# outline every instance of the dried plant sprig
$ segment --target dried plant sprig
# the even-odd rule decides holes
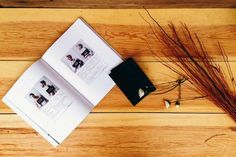
[[[164,66],[166,66],[175,72],[189,79],[190,82],[199,90],[202,95],[207,95],[207,98],[215,104],[220,107],[225,111],[236,121],[236,96],[235,89],[236,85],[232,70],[229,63],[228,58],[222,46],[218,42],[218,49],[219,53],[222,57],[226,65],[227,69],[227,73],[231,80],[232,85],[234,90],[231,89],[225,73],[217,63],[213,59],[209,54],[206,49],[204,45],[196,33],[192,33],[185,24],[181,23],[179,28],[177,29],[173,23],[169,23],[168,26],[170,33],[169,33],[153,18],[149,12],[145,9],[152,23],[148,22],[145,18],[143,18],[149,25],[153,33],[155,39],[161,42],[164,47],[165,47],[165,51],[162,51],[165,57],[180,69],[180,70],[165,62]],[[158,57],[158,52],[153,53]]]

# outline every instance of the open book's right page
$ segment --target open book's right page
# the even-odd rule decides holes
[[[119,56],[114,49],[113,49],[87,24],[81,19],[78,19],[54,44],[50,47],[42,58],[46,62],[66,80],[78,91],[85,97],[95,106],[112,88],[115,84],[109,76],[110,70],[122,62],[121,58]]]

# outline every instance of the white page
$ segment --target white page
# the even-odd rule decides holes
[[[53,45],[49,48],[42,58],[56,71],[72,85],[77,90],[85,96],[93,105],[97,105],[97,104],[112,88],[115,84],[109,76],[110,70],[122,62],[121,58],[118,55],[114,49],[113,49],[81,19],[78,19]]]
[[[4,97],[3,101],[7,103],[11,107],[25,120],[35,129],[51,143],[55,146],[63,141],[88,114],[92,110],[93,106],[90,102],[76,91],[51,68],[43,60],[39,60],[30,67],[17,81]]]

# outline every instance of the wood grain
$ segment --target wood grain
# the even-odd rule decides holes
[[[156,156],[167,157],[183,156],[190,157],[208,156],[219,157],[235,157],[236,133],[236,123],[220,109],[206,99],[202,99],[183,102],[180,108],[173,107],[166,109],[162,101],[163,97],[175,100],[177,96],[177,89],[165,95],[150,95],[134,108],[116,86],[100,103],[71,135],[59,147],[54,148],[18,116],[0,101],[0,157],[29,156],[33,157],[48,156],[68,156],[73,157],[84,156],[141,157],[152,157]],[[23,72],[43,54],[50,46],[78,17],[82,17],[124,57],[132,56],[155,84],[174,80],[178,77],[159,62],[148,48],[146,41],[152,38],[147,24],[142,19],[139,14],[147,17],[143,9],[56,9],[65,7],[72,8],[138,8],[143,5],[149,8],[178,7],[235,7],[235,0],[224,1],[208,0],[184,1],[142,0],[129,1],[125,0],[111,1],[93,1],[77,0],[67,1],[63,0],[59,1],[39,0],[41,1],[25,0],[21,1],[15,0],[11,1],[4,0],[0,2],[1,7],[54,7],[55,9],[45,9],[31,8],[27,9],[17,8],[0,8],[0,99]],[[235,76],[236,70],[236,9],[149,9],[150,13],[165,27],[170,20],[177,24],[180,21],[185,22],[193,31],[198,33],[206,45],[210,53],[225,70],[224,64],[215,47],[217,41],[221,42],[228,55]],[[185,98],[193,97],[199,95],[185,84],[182,93]],[[156,42],[151,48],[161,56],[162,47]]]
[[[34,60],[40,58],[50,46],[72,23],[76,18],[82,16],[107,41],[124,57],[133,56],[136,60],[149,61],[157,61],[151,50],[155,51],[161,57],[163,48],[159,42],[154,42],[151,32],[147,24],[142,19],[139,14],[140,11],[145,17],[146,13],[142,10],[79,10],[75,9],[71,10],[65,9],[45,9],[41,10],[33,9],[2,9],[0,12],[0,60]],[[228,55],[231,61],[236,61],[236,11],[232,9],[212,10],[206,9],[200,10],[198,9],[194,10],[184,9],[186,10],[166,9],[166,11],[149,9],[150,11],[155,18],[159,20],[161,24],[166,25],[169,19],[177,24],[181,21],[187,23],[192,31],[199,34],[210,54],[218,61],[222,60],[217,51],[216,46],[218,41],[221,43]],[[150,50],[148,46],[147,41],[151,43],[152,49]]]
[[[215,0],[193,0],[189,1],[183,0],[174,0],[176,1],[168,0],[102,0],[104,1],[98,0],[62,0],[58,1],[54,0],[36,0],[38,1],[32,0],[1,0],[0,2],[0,6],[4,8],[7,7],[11,7],[9,8],[15,7],[19,7],[30,8],[34,7],[39,8],[141,8],[144,6],[147,8],[186,8],[190,7],[193,8],[204,8],[204,7],[208,8],[223,7],[221,8],[230,7],[236,7],[236,1],[234,0],[221,1]]]
[[[137,156],[142,157],[165,156],[163,157],[170,156],[174,157],[181,156],[234,156],[235,152],[236,136],[236,127],[234,122],[224,114],[156,114],[152,113],[148,114],[129,113],[111,114],[104,114],[98,113],[96,114],[90,114],[80,126],[65,140],[63,144],[56,148],[54,148],[50,145],[36,132],[16,115],[0,115],[0,132],[0,153],[1,157],[18,156],[66,156],[70,155],[70,157],[83,156],[94,156],[98,157],[103,156],[113,156],[117,157],[126,156],[130,157]]]
[[[187,101],[183,101],[181,108],[175,108],[174,105],[170,108],[166,109],[163,102],[163,99],[166,98],[173,100],[177,100],[178,90],[176,89],[171,92],[165,94],[159,95],[152,94],[146,98],[135,107],[132,106],[127,99],[116,86],[99,104],[92,112],[203,112],[222,113],[222,110],[206,99],[200,99]],[[1,69],[0,70],[0,100],[2,97],[24,71],[28,67],[34,62],[32,61],[1,61],[0,64]],[[178,75],[173,72],[159,62],[138,62],[139,65],[150,78],[152,82],[156,85],[158,91],[158,84],[164,83],[178,79]],[[182,87],[182,95],[183,99],[192,99],[197,96],[201,96],[189,82],[185,82]],[[5,105],[1,101],[0,106],[0,113],[11,113],[12,111]],[[222,68],[222,70],[226,70],[226,65],[222,62],[217,62]],[[236,69],[236,62],[230,62],[231,68]],[[234,70],[232,74],[236,75],[236,71]]]

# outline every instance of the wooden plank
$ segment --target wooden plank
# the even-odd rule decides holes
[[[54,148],[49,144],[35,131],[28,125],[15,115],[0,115],[0,140],[0,153],[1,157],[18,156],[62,156],[68,156],[73,157],[82,156],[111,156],[116,157],[125,156],[129,157],[138,156],[152,157],[154,156],[167,157],[191,156],[195,157],[202,156],[235,156],[236,134],[236,126],[234,122],[224,114],[138,114],[134,113],[112,114],[90,114],[74,132],[58,147]]]
[[[118,88],[114,88],[75,131],[70,135],[62,145],[57,148],[52,148],[42,137],[1,102],[0,107],[0,157],[19,156],[93,156],[146,156],[223,156],[235,156],[236,134],[236,126],[235,122],[214,105],[204,99],[195,101],[185,101],[179,109],[173,107],[168,110],[163,107],[162,99],[164,97],[175,99],[177,95],[176,90],[167,95],[159,96],[151,95],[134,108],[122,94]],[[143,10],[81,10],[75,9],[71,10],[63,9],[0,9],[0,60],[6,60],[0,62],[0,99],[14,82],[23,72],[30,65],[43,54],[50,45],[62,34],[77,17],[82,16],[110,43],[124,56],[133,56],[140,61],[154,61],[153,56],[147,48],[144,39],[146,34],[142,32],[148,27],[140,18],[138,12],[143,12]],[[169,9],[163,10],[155,9],[150,12],[165,25],[167,21],[172,20],[176,22],[180,21],[184,21],[190,24],[192,29],[200,33],[210,49],[210,53],[220,60],[218,55],[214,52],[215,48],[211,45],[218,40],[220,40],[228,53],[231,61],[235,61],[236,51],[235,43],[236,31],[236,10],[232,9],[185,9],[181,10],[175,9]],[[141,66],[155,84],[178,78],[158,62],[138,62]],[[196,93],[185,87],[183,90],[183,97],[195,96]],[[100,113],[102,112],[141,112],[139,113]],[[160,44],[153,47],[157,52],[161,50]],[[236,62],[231,62],[232,68],[236,69]],[[232,73],[236,73],[235,69]]]
[[[236,127],[236,123],[226,114],[220,113],[211,114],[205,113],[207,114],[181,113],[90,113],[80,125],[78,128],[93,127],[126,127],[128,126],[133,127],[138,126],[142,127],[153,126],[163,126],[184,127],[182,126],[191,127],[226,127],[232,128]],[[21,119],[19,115],[13,114],[0,114],[0,121],[1,125],[0,128],[12,129],[13,128],[20,128],[31,129],[31,126]],[[208,119],[207,120],[202,119]]]
[[[75,9],[71,10],[67,9],[0,9],[0,60],[34,60],[40,58],[42,55],[59,36],[73,23],[75,19],[81,16],[97,30],[99,34],[103,37],[124,57],[132,56],[138,60],[147,61],[154,61],[156,60],[148,46],[146,41],[153,41],[147,24],[142,19],[139,14],[140,11],[145,17],[147,17],[143,9],[120,9],[116,10],[106,9],[105,10]],[[172,21],[177,24],[181,21],[187,23],[194,32],[197,32],[205,43],[207,48],[209,49],[209,53],[218,60],[222,60],[216,50],[217,40],[221,43],[228,55],[231,61],[236,61],[236,17],[235,19],[236,9],[150,9],[151,14],[162,24],[166,25],[168,21]],[[156,52],[159,56],[162,56],[161,52],[163,48],[158,42],[155,43],[151,42],[152,50]]]
[[[30,8],[34,7],[39,8],[39,7],[46,8],[141,8],[144,6],[147,8],[189,8],[187,7],[196,8],[202,8],[207,7],[205,8],[226,7],[236,7],[236,1],[234,0],[221,1],[215,0],[193,0],[189,1],[181,0],[176,1],[168,0],[102,0],[104,1],[98,0],[69,0],[71,1],[63,0],[58,1],[52,0],[41,0],[37,1],[33,0],[1,0],[0,2],[0,6],[5,8],[6,7],[11,7],[9,8],[16,7],[23,7]]]
[[[167,98],[173,100],[173,101],[177,99],[178,91],[177,89],[165,94],[159,95],[152,94],[146,98],[135,107],[132,106],[127,99],[117,87],[115,87],[108,94],[92,112],[199,112],[203,112],[222,113],[222,110],[217,107],[209,101],[205,99],[198,99],[187,101],[183,101],[180,108],[175,108],[173,103],[172,108],[166,109],[163,102],[163,98]],[[17,79],[34,61],[0,61],[0,96],[0,100],[7,91],[13,84]],[[170,81],[174,81],[179,78],[176,74],[166,67],[159,62],[138,62],[138,63],[151,80],[158,88],[158,84]],[[192,99],[197,96],[201,95],[195,91],[190,84],[191,83],[185,82],[182,87],[182,99]],[[0,113],[10,113],[12,112],[7,106],[0,102]],[[230,62],[232,70],[236,68],[236,62]],[[219,62],[222,68],[222,70],[226,70],[225,64],[223,62]],[[236,70],[233,71],[234,76],[236,76]]]

